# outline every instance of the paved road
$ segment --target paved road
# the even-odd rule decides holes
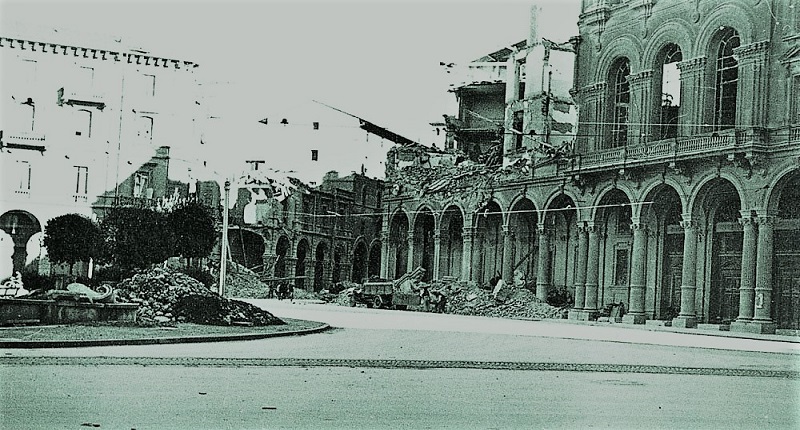
[[[429,314],[270,301],[254,301],[279,316],[325,321],[337,328],[319,335],[240,342],[31,350],[0,350],[1,428],[76,428],[83,423],[115,428],[523,428],[800,428],[800,359],[797,344],[656,332],[626,328]]]

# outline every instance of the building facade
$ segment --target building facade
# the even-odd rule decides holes
[[[250,170],[231,184],[228,238],[231,259],[261,274],[264,280],[279,283],[291,283],[297,288],[312,291],[327,289],[341,281],[361,282],[380,273],[381,250],[380,237],[382,218],[380,214],[383,181],[355,173],[341,178],[336,172],[329,172],[318,186],[310,186],[291,176],[263,167],[263,161],[251,161]]]
[[[3,277],[22,270],[42,254],[40,239],[47,220],[70,212],[96,217],[112,205],[127,204],[154,205],[166,198],[189,193],[190,167],[197,164],[200,140],[195,121],[197,93],[194,62],[154,56],[139,50],[128,48],[118,41],[54,31],[4,28],[0,40],[2,75],[0,130],[2,135],[0,205],[0,226],[3,232],[4,254],[13,249],[10,259],[3,257]]]
[[[453,275],[482,284],[493,275],[526,277],[542,299],[553,288],[567,288],[576,300],[570,319],[594,319],[606,304],[624,302],[627,309],[623,322],[640,324],[652,319],[670,321],[673,326],[694,327],[699,323],[721,324],[733,331],[770,332],[800,328],[800,213],[797,206],[800,173],[800,12],[793,1],[620,1],[584,0],[579,18],[579,36],[570,39],[576,53],[571,93],[580,113],[573,144],[547,158],[525,163],[512,163],[514,145],[509,144],[509,110],[513,111],[517,74],[506,70],[503,168],[461,169],[442,192],[435,180],[403,178],[387,187],[397,192],[384,200],[392,212],[385,221],[385,275],[429,259],[435,276]],[[526,78],[531,75],[527,59]]]

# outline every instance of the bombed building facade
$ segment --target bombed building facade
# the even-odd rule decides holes
[[[447,117],[448,133],[444,151],[407,146],[390,153],[387,163],[382,276],[395,277],[419,265],[429,271],[431,280],[452,277],[485,285],[493,277],[525,281],[543,300],[551,290],[567,289],[575,299],[569,318],[592,320],[606,304],[623,302],[627,310],[622,322],[642,324],[649,320],[669,321],[673,326],[696,327],[698,323],[719,324],[733,331],[772,333],[778,328],[800,329],[800,194],[800,11],[792,1],[583,1],[578,18],[579,34],[564,45],[537,38],[534,24],[529,39],[470,64],[474,77],[453,90],[459,98],[459,117]]]
[[[232,260],[261,274],[263,280],[275,283],[291,283],[297,288],[313,291],[328,289],[339,281],[363,282],[369,277],[379,275],[381,256],[380,234],[382,218],[380,214],[383,181],[355,173],[341,178],[336,172],[329,172],[318,186],[311,186],[285,173],[261,167],[262,162],[250,162],[250,169],[230,185],[228,243]]]

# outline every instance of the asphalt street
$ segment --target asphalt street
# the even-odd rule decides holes
[[[542,321],[525,321],[332,306],[302,302],[253,301],[281,317],[325,321],[335,328],[319,334],[238,342],[47,349],[0,349],[0,389],[2,393],[2,428],[26,429],[77,428],[98,424],[104,428],[209,428],[722,428],[797,428],[800,424],[800,356],[799,343],[653,331],[641,328]]]

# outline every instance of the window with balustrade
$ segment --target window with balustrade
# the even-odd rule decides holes
[[[611,123],[612,127],[611,146],[616,147],[625,146],[627,142],[630,96],[630,86],[628,80],[630,73],[630,64],[628,58],[620,58],[614,65],[612,69],[611,80],[613,82],[611,99],[613,103],[612,116],[613,114]]]
[[[729,129],[735,126],[737,103],[738,81],[738,59],[733,50],[741,45],[738,33],[733,28],[723,27],[720,31],[720,39],[717,52],[716,63],[716,74],[714,117],[714,130],[720,130]]]
[[[76,184],[74,196],[75,202],[86,202],[88,193],[88,167],[84,166],[75,166],[76,170]]]
[[[16,188],[15,192],[18,194],[29,194],[31,189],[32,168],[30,162],[25,160],[16,160],[15,167]]]
[[[656,92],[660,98],[659,123],[655,129],[658,130],[657,136],[659,140],[663,139],[676,138],[678,133],[681,99],[681,91],[680,70],[677,65],[682,59],[682,54],[680,48],[675,44],[668,44],[662,51],[662,60],[660,71],[660,80],[656,83],[660,86],[660,90]]]
[[[80,109],[75,112],[74,118],[75,132],[75,136],[80,138],[87,139],[91,137],[92,125],[92,112],[88,110],[84,109]]]

